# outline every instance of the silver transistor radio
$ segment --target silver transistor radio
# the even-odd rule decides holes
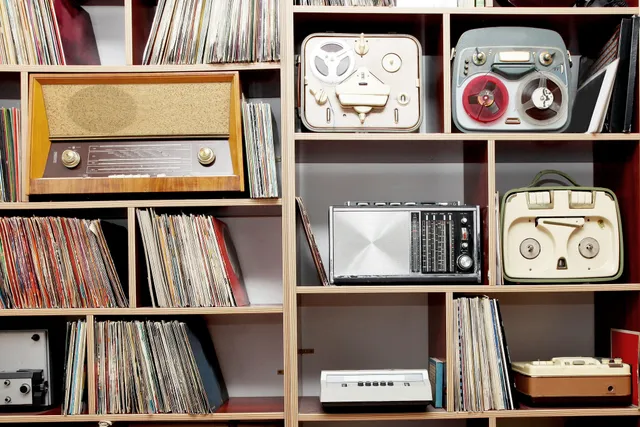
[[[409,132],[418,129],[422,121],[422,51],[420,43],[413,36],[394,34],[327,34],[311,34],[302,43],[300,75],[300,116],[305,126],[312,131],[327,132],[359,131],[364,132]]]
[[[501,131],[524,132],[561,132],[569,125],[572,100],[570,96],[571,59],[563,40],[559,34],[551,30],[525,27],[495,27],[475,29],[463,33],[455,48],[452,73],[452,114],[455,125],[463,132],[490,132]]]
[[[623,238],[619,207],[615,194],[610,189],[578,186],[570,177],[560,171],[544,170],[539,173],[528,187],[511,190],[504,195],[501,209],[503,270],[505,278],[512,282],[550,282],[554,283],[607,281],[616,279],[621,275],[623,267]],[[548,174],[558,174],[572,183],[568,186],[538,186],[542,177]]]
[[[356,202],[341,206],[331,206],[329,212],[329,262],[330,282],[339,285],[354,285],[370,283],[382,283],[387,284],[408,282],[421,283],[462,282],[481,283],[481,227],[479,206],[469,206],[454,202],[436,204],[409,202],[400,203],[390,202]]]

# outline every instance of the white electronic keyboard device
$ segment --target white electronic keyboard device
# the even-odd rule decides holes
[[[320,400],[324,410],[328,412],[371,411],[425,411],[427,406],[432,400],[432,393],[427,370],[393,370],[357,370],[321,371],[321,380]]]

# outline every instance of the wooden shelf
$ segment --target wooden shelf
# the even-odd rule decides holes
[[[215,64],[175,65],[128,65],[124,66],[60,65],[0,65],[0,73],[5,72],[27,72],[50,73],[58,72],[105,73],[130,72],[174,72],[197,71],[249,71],[280,70],[280,62],[266,62],[264,63],[249,63]]]
[[[382,140],[395,141],[445,141],[482,140],[535,141],[539,140],[546,141],[635,141],[640,140],[640,134],[634,133],[617,134],[607,133],[590,134],[560,133],[478,133],[357,133],[353,134],[343,133],[315,133],[297,132],[294,136],[296,141],[365,141],[369,140],[378,141]]]
[[[522,7],[514,8],[489,7],[479,8],[439,8],[417,7],[362,7],[326,6],[293,6],[293,14],[400,14],[438,15],[436,14],[465,15],[469,14],[478,15],[588,15],[627,15],[638,14],[639,8],[635,7],[626,7],[612,8],[608,7],[596,8],[575,8],[571,7],[543,8]]]
[[[536,409],[522,409],[506,411],[468,412],[449,412],[431,407],[426,412],[382,413],[351,413],[341,414],[325,413],[322,408],[318,397],[300,397],[299,402],[299,421],[317,422],[322,421],[389,421],[412,420],[445,419],[499,418],[527,418],[560,417],[613,416],[640,416],[640,409],[634,406],[630,407],[580,408]]]
[[[203,415],[173,414],[106,414],[96,415],[92,414],[68,416],[62,415],[46,415],[46,413],[34,414],[16,414],[6,415],[0,414],[0,423],[33,423],[66,422],[97,422],[101,421],[124,422],[141,422],[145,421],[164,422],[205,421],[215,422],[222,421],[280,420],[284,419],[284,399],[280,397],[241,397],[237,398],[231,398],[215,413]]]
[[[506,285],[500,286],[478,285],[423,285],[401,286],[298,286],[295,291],[300,295],[325,295],[348,294],[411,294],[434,293],[445,293],[449,292],[458,293],[560,293],[587,292],[607,292],[640,291],[640,283],[621,284],[616,283],[614,284],[555,284],[533,285]]]
[[[0,203],[0,210],[25,210],[70,209],[142,208],[199,207],[267,207],[282,206],[282,199],[186,199],[184,200],[176,199],[170,200],[122,200],[55,202],[29,202],[7,203]]]
[[[23,316],[27,317],[38,316],[83,316],[87,315],[104,316],[136,316],[157,315],[161,316],[184,315],[238,315],[261,314],[283,314],[283,307],[280,305],[255,305],[257,306],[239,307],[207,307],[173,308],[154,308],[150,307],[128,308],[65,308],[43,309],[0,309],[0,317],[19,317]]]

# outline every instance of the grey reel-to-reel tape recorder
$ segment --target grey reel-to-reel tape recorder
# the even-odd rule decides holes
[[[300,75],[300,116],[305,126],[312,131],[327,132],[410,132],[418,129],[422,122],[422,50],[419,41],[410,35],[386,34],[326,34],[311,34],[302,43]]]
[[[571,78],[571,57],[559,33],[550,30],[524,27],[495,27],[469,30],[461,36],[456,46],[452,74],[452,109],[454,124],[463,132],[491,131],[534,132],[562,132],[570,123],[572,103],[570,88]]]

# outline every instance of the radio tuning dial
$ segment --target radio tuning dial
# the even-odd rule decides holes
[[[473,260],[472,259],[469,255],[463,254],[464,255],[460,255],[457,259],[457,264],[460,269],[465,271],[471,268],[473,264]]]
[[[204,166],[208,166],[214,163],[214,162],[216,158],[215,154],[211,148],[207,147],[201,147],[198,153],[198,161]]]
[[[62,163],[66,168],[71,169],[75,168],[79,164],[81,159],[80,154],[76,151],[69,149],[63,151],[61,158]]]

